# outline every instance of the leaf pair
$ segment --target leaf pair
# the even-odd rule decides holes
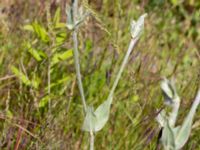
[[[88,132],[92,131],[96,132],[102,129],[108,120],[109,118],[110,109],[113,98],[109,98],[109,99],[105,101],[94,111],[93,107],[91,106],[90,105],[87,109],[86,115],[82,128],[84,131],[88,131]]]

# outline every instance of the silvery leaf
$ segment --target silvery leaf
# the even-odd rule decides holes
[[[92,131],[96,130],[95,129],[95,124],[97,121],[97,117],[95,115],[94,110],[92,106],[88,106],[87,109],[85,118],[82,129],[89,132]]]
[[[171,104],[172,110],[169,115],[169,122],[172,127],[174,127],[177,119],[179,109],[180,105],[180,99],[177,95],[173,100],[173,103]]]
[[[73,19],[72,12],[72,7],[71,7],[68,5],[66,5],[66,12],[67,18],[66,25],[69,30],[72,30],[74,27]]]
[[[173,127],[174,127],[178,114],[178,112],[180,104],[180,99],[177,93],[173,82],[168,80],[165,77],[164,79],[161,83],[161,87],[165,101],[165,104],[170,106],[172,107],[172,111],[170,113],[169,118],[168,116],[169,124]]]
[[[184,120],[183,124],[179,126],[175,127],[176,119],[177,117],[180,104],[180,99],[176,91],[175,87],[173,83],[166,79],[164,79],[161,83],[161,87],[165,97],[165,100],[170,100],[171,104],[169,105],[172,107],[172,111],[166,119],[160,115],[156,118],[158,122],[162,125],[163,125],[163,121],[165,123],[163,129],[164,127],[164,131],[162,135],[162,140],[161,140],[164,147],[164,149],[175,149],[177,150],[182,148],[186,143],[189,137],[191,130],[192,126],[192,122],[197,108],[200,102],[200,91],[198,91],[197,95],[187,116]],[[170,140],[174,138],[174,142],[173,142]],[[172,136],[173,134],[173,138]]]
[[[173,130],[169,124],[168,120],[167,122],[166,120],[163,130],[161,140],[164,147],[164,149],[169,150],[174,150],[175,148],[175,141],[174,134]]]
[[[164,126],[166,119],[166,114],[165,110],[163,110],[157,115],[156,119],[158,123],[159,123],[161,127],[165,127]]]
[[[98,131],[102,129],[108,120],[109,118],[110,109],[112,101],[112,97],[111,99],[109,99],[104,102],[96,109],[95,114],[97,117],[98,118],[97,121],[95,128],[95,131]]]
[[[165,103],[171,105],[172,105],[173,101],[173,99],[174,99],[176,95],[176,91],[174,87],[172,82],[171,82],[165,78],[164,79],[161,83],[161,88],[165,99]]]
[[[174,135],[175,139],[179,131],[181,126],[176,126],[178,127],[172,128]]]
[[[181,149],[184,146],[188,139],[191,131],[192,123],[196,110],[200,102],[200,91],[198,91],[197,95],[193,103],[189,113],[186,118],[185,118],[183,123],[180,128],[175,138],[176,138],[176,141],[177,149]]]
[[[96,132],[102,129],[105,125],[109,118],[110,109],[112,101],[112,98],[109,99],[105,101],[99,106],[98,107],[95,111],[95,112],[91,110],[90,106],[88,109],[89,109],[86,114],[86,115],[82,128],[85,132],[86,131],[90,132],[91,130],[95,132]]]
[[[69,30],[73,30],[74,28],[78,26],[84,21],[87,16],[89,16],[89,12],[86,11],[86,12],[83,11],[83,7],[80,7],[78,11],[77,18],[73,21],[72,11],[72,7],[71,7],[68,5],[66,5],[66,9],[67,19],[66,26]]]
[[[140,17],[137,21],[137,22],[133,20],[131,23],[131,34],[132,38],[137,38],[141,33],[144,27],[144,18],[148,15],[146,13],[141,16]]]

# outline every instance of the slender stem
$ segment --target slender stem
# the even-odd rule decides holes
[[[118,84],[120,78],[124,69],[126,64],[127,64],[129,56],[132,51],[132,50],[134,47],[138,39],[139,38],[133,38],[135,39],[131,39],[127,52],[123,60],[122,64],[115,80],[111,90],[109,94],[108,99],[110,99],[114,93],[115,90]]]
[[[77,33],[76,28],[74,32],[73,32],[74,48],[74,56],[75,64],[76,72],[78,83],[79,90],[80,92],[83,105],[84,112],[86,113],[86,111],[87,107],[85,98],[84,93],[82,82],[80,70],[79,55],[78,50],[78,46]]]
[[[73,7],[74,17],[74,22],[77,18],[78,12],[78,0],[72,0],[73,4],[74,9]]]
[[[87,108],[87,106],[85,98],[84,91],[82,83],[81,75],[80,70],[79,56],[78,49],[78,27],[75,25],[76,23],[78,12],[78,0],[72,0],[72,8],[73,6],[72,11],[73,15],[72,19],[73,17],[74,28],[73,35],[74,51],[73,50],[74,54],[75,66],[76,72],[78,83],[79,90],[81,95],[81,101],[82,99],[84,113],[86,114]],[[90,132],[90,150],[94,150],[94,135],[92,129]]]
[[[67,115],[70,108],[70,106],[74,92],[75,87],[76,83],[76,78],[75,78],[72,84],[72,85],[70,93],[70,97],[66,111]]]
[[[93,131],[90,131],[90,150],[94,150],[94,136]]]
[[[80,70],[79,56],[78,49],[78,37],[77,39],[78,33],[78,29],[75,25],[75,27],[73,33],[74,49],[74,54],[75,66],[76,72],[78,83],[79,90],[80,92],[83,105],[84,112],[86,113],[87,106],[86,103],[83,87],[82,82]],[[74,26],[75,24],[78,12],[78,0],[72,0],[73,12],[73,18]]]

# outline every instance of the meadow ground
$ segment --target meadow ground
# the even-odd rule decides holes
[[[114,95],[109,121],[103,129],[95,135],[95,149],[100,150],[104,149],[125,150],[153,150],[157,147],[159,131],[159,126],[155,119],[159,110],[164,107],[162,94],[160,88],[160,81],[162,77],[173,78],[176,84],[177,91],[181,98],[181,105],[177,124],[181,123],[189,110],[200,85],[200,2],[192,0],[185,1],[171,0],[167,1],[161,0],[145,0],[141,1],[135,0],[85,0],[80,2],[85,10],[89,11],[90,15],[79,29],[78,38],[82,79],[87,103],[96,107],[106,99],[130,41],[130,23],[132,19],[137,19],[142,13],[148,13],[145,22],[144,32],[132,53],[120,80]],[[77,84],[74,64],[72,32],[65,27],[66,18],[65,9],[65,3],[69,4],[69,0],[51,0],[45,2],[40,0],[6,0],[0,2],[0,136],[0,149],[70,149],[76,150],[89,148],[89,134],[81,130],[84,117],[81,100]],[[189,140],[183,149],[188,150],[200,150],[200,113],[199,108],[195,116],[192,130]]]

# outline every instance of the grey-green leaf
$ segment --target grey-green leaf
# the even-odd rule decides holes
[[[72,7],[71,7],[68,5],[66,5],[66,10],[67,20],[66,25],[69,30],[72,30],[74,28],[74,24],[72,14]]]
[[[109,99],[104,102],[97,108],[95,112],[95,116],[98,118],[97,121],[96,125],[95,126],[95,131],[98,131],[102,129],[108,120],[109,118],[110,109],[112,101],[112,98]]]
[[[84,131],[88,131],[88,132],[96,130],[95,129],[95,125],[97,121],[97,117],[95,116],[93,107],[92,106],[88,106],[87,109],[86,114],[82,128]]]
[[[98,107],[95,111],[95,113],[91,107],[88,107],[87,110],[86,115],[82,128],[85,132],[86,131],[90,132],[91,130],[95,132],[96,132],[102,129],[105,125],[109,118],[110,109],[112,101],[112,98],[109,99],[105,101],[99,106]]]
[[[177,149],[179,149],[183,147],[187,141],[189,137],[191,131],[192,123],[196,110],[200,102],[200,91],[198,91],[197,95],[192,105],[192,108],[191,108],[189,113],[186,118],[185,118],[183,123],[180,129],[179,130],[178,134],[177,132],[176,141]]]
[[[133,20],[131,23],[131,35],[133,39],[139,36],[143,30],[144,26],[144,18],[148,15],[146,13],[141,16],[140,17],[137,21],[137,22]]]
[[[166,118],[166,114],[165,110],[163,110],[157,115],[156,119],[158,123],[159,123],[161,127],[164,127],[165,123],[167,116]]]
[[[175,148],[175,142],[173,130],[169,124],[170,123],[166,120],[163,130],[162,134],[162,138],[161,138],[164,148],[164,149],[169,150],[174,150]]]
[[[173,100],[177,94],[176,95],[176,91],[173,85],[173,83],[165,78],[164,79],[161,83],[161,89],[162,89],[165,100],[166,105],[167,104],[170,104],[170,106],[173,102]]]

